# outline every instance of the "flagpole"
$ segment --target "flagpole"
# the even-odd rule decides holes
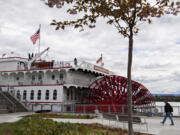
[[[102,52],[101,54],[101,68],[102,66]]]
[[[38,51],[38,55],[40,52],[40,38],[41,34],[40,33],[42,32],[39,31],[39,42]],[[41,24],[39,24],[39,30],[41,29]]]

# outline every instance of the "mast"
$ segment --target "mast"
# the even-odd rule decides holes
[[[32,59],[28,61],[27,66],[28,64],[28,69],[32,68],[31,67],[31,64],[36,60],[42,56],[45,52],[49,50],[49,47],[47,48],[33,57]]]

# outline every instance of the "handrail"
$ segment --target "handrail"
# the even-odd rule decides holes
[[[13,108],[12,107],[13,111],[14,113],[15,111],[16,106],[15,103],[12,102],[3,92],[4,91],[0,91],[0,94],[4,96],[9,102],[12,106]]]
[[[20,93],[19,97],[20,95],[20,99],[16,98],[11,92],[7,91],[7,93],[8,93],[17,101],[27,110],[28,110],[26,106],[27,105],[20,101],[22,100],[20,100],[22,96]],[[27,100],[26,99],[26,101],[27,101]]]

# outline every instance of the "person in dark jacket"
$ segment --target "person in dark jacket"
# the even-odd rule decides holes
[[[171,121],[171,125],[174,125],[174,122],[172,116],[173,109],[171,105],[167,102],[167,100],[164,101],[165,105],[164,107],[165,115],[163,121],[160,123],[164,124],[167,118],[168,116]]]

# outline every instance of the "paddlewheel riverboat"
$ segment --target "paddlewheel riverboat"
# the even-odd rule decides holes
[[[47,61],[39,59],[43,54],[49,50],[49,47],[40,53],[34,56],[29,55],[29,58],[14,57],[10,57],[0,58],[0,79],[1,91],[7,92],[11,94],[14,98],[18,100],[26,106],[30,111],[48,110],[56,112],[66,111],[83,112],[92,112],[98,107],[99,110],[106,112],[111,111],[115,112],[118,111],[122,111],[122,106],[127,105],[127,78],[117,75],[109,70],[101,66],[96,65],[83,61],[79,61],[75,58],[74,60],[70,61]],[[146,105],[154,105],[154,101],[152,96],[148,89],[141,84],[135,81],[132,81],[132,95],[133,105],[139,106]]]

